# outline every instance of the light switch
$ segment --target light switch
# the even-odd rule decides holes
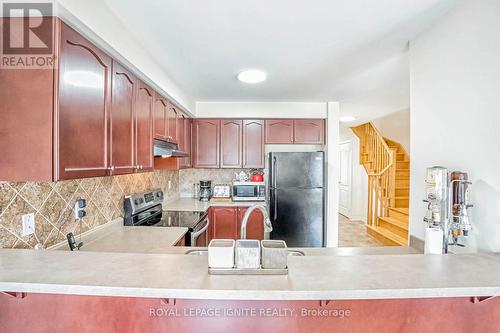
[[[30,213],[22,216],[22,237],[27,236],[35,233],[35,218],[34,213]]]

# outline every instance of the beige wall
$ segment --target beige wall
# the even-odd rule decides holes
[[[382,135],[385,137],[398,142],[402,144],[408,154],[410,154],[410,109],[395,112],[387,115],[383,117],[372,120],[372,122]]]
[[[44,247],[48,247],[66,239],[66,234],[72,232],[76,235],[95,228],[112,220],[123,216],[123,199],[124,195],[148,190],[159,187],[163,189],[167,198],[175,196],[178,191],[178,171],[160,171],[136,174],[55,182],[0,182],[0,248],[33,248],[39,241],[32,235],[22,238],[22,215],[29,213],[35,213],[35,235]],[[75,220],[73,208],[75,200],[79,197],[87,200],[87,215],[80,224]],[[171,188],[167,188],[170,180]]]

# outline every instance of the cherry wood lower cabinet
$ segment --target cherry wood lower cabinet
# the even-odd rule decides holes
[[[329,302],[305,300],[282,301],[258,300],[199,300],[131,297],[91,296],[29,293],[23,299],[11,297],[6,294],[0,294],[1,332],[66,332],[71,331],[102,332],[130,332],[137,331],[150,332],[174,332],[178,333],[203,332],[227,332],[250,333],[264,332],[283,333],[311,332],[320,333],[345,332],[384,332],[388,333],[411,332],[468,332],[497,333],[500,326],[500,297],[477,304],[471,303],[471,297],[355,300],[334,300]],[[270,280],[283,280],[282,285],[294,287],[293,282],[285,277],[270,278],[255,276],[254,281],[261,279],[264,287]],[[197,277],[205,283],[209,284],[210,277]],[[238,277],[224,277],[225,281],[239,280]]]
[[[211,207],[211,223],[209,235],[209,239],[237,239],[238,235],[237,227],[238,225],[238,218],[237,209],[234,207]]]
[[[250,239],[263,240],[264,238],[264,217],[259,210],[254,210],[251,214],[247,223],[246,239]],[[246,207],[237,207],[238,217],[237,239],[241,239],[241,226],[244,214],[246,213],[247,209]]]
[[[219,207],[215,206],[210,208],[210,219],[211,223],[209,233],[209,239],[237,239],[241,238],[241,232],[240,234],[242,219],[247,209],[246,207],[227,207],[221,206]],[[263,214],[259,211],[254,211],[250,217],[247,224],[247,239],[255,239],[262,240],[264,236],[263,219]]]

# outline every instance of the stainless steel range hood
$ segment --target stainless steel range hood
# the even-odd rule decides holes
[[[177,144],[161,140],[155,139],[154,140],[153,153],[155,157],[187,157],[190,155],[186,152],[185,152],[178,150],[178,146]]]

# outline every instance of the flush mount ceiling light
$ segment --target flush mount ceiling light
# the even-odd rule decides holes
[[[258,83],[264,81],[267,77],[266,73],[260,70],[256,70],[252,69],[254,70],[246,70],[239,73],[237,77],[238,79],[239,80],[245,83]]]
[[[352,116],[344,116],[339,118],[340,122],[344,123],[348,122],[352,122],[356,120],[356,118]]]

